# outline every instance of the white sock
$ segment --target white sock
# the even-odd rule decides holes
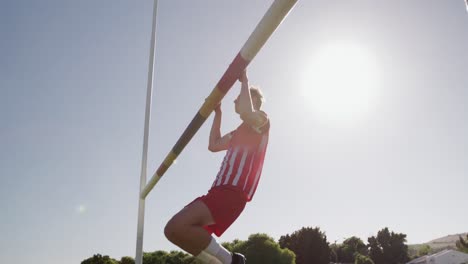
[[[196,260],[197,259],[201,261],[206,264],[223,264],[217,258],[209,254],[204,251],[203,251],[198,255],[196,256]]]
[[[203,251],[215,257],[220,260],[222,264],[231,264],[232,262],[232,256],[230,252],[221,245],[217,243],[217,242],[213,236],[208,247]]]

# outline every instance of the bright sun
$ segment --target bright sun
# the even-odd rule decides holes
[[[358,45],[352,44],[329,44],[319,49],[316,54],[312,57],[312,64],[305,75],[302,93],[308,105],[313,108],[314,114],[320,117],[325,117],[331,121],[352,121],[362,117],[366,114],[370,113],[372,107],[377,103],[378,98],[379,77],[375,58],[370,52]]]

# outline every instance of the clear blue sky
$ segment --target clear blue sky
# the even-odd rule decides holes
[[[270,143],[260,185],[255,197],[235,224],[219,240],[247,239],[250,234],[264,232],[277,239],[304,226],[321,227],[331,242],[355,235],[365,240],[383,227],[407,234],[409,243],[420,243],[449,234],[467,232],[466,189],[468,185],[468,52],[468,17],[462,0],[378,1],[371,0],[353,1],[300,1],[248,68],[250,80],[262,88],[267,100],[264,108],[272,120]],[[153,1],[61,1],[55,0],[35,1],[3,1],[0,11],[0,263],[77,263],[97,253],[119,258],[126,255],[134,257],[147,73]],[[181,134],[270,5],[271,1],[178,1],[160,1],[158,17],[155,80],[147,170],[152,174]],[[188,202],[207,191],[217,172],[224,155],[207,151],[210,118],[147,198],[144,251],[176,249],[164,238],[163,229],[168,219]],[[232,130],[239,122],[231,102],[240,89],[237,84],[224,99],[223,133]],[[334,77],[319,83],[318,73],[329,63]],[[339,47],[347,53],[337,57],[328,47]],[[351,71],[362,79],[354,80],[345,74]]]

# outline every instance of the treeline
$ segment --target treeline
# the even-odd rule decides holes
[[[238,252],[245,255],[249,264],[318,264],[341,263],[370,264],[399,264],[407,263],[410,259],[406,242],[406,234],[392,232],[387,228],[378,231],[377,235],[369,237],[366,242],[355,236],[349,238],[340,244],[335,243],[331,244],[327,240],[326,234],[318,228],[305,227],[292,233],[283,236],[277,241],[266,234],[253,234],[245,241],[239,240],[223,243],[224,247],[233,252]],[[192,256],[180,251],[173,251],[169,252],[160,250],[143,254],[143,264],[203,264]],[[119,260],[97,254],[81,262],[81,264],[135,264],[133,257],[123,257]]]

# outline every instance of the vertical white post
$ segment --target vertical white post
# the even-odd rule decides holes
[[[140,190],[138,193],[139,204],[138,213],[137,236],[136,245],[136,249],[135,264],[142,264],[143,260],[143,240],[144,226],[145,204],[145,199],[140,197],[141,190],[146,186],[147,166],[148,140],[150,119],[152,98],[152,94],[154,71],[154,57],[156,25],[157,8],[158,0],[154,0],[152,27],[150,50],[148,73],[147,85],[146,106],[145,115],[144,134],[141,169],[140,186]]]

